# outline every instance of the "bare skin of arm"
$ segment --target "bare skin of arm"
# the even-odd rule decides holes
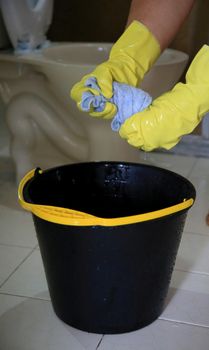
[[[129,25],[133,20],[137,20],[146,25],[159,42],[162,51],[168,46],[175,36],[184,22],[186,18],[190,12],[196,0],[132,0],[132,1],[128,18],[127,25]]]

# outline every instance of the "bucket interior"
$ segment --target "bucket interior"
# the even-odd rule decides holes
[[[25,201],[36,204],[49,205],[81,211],[103,218],[114,218],[134,215],[146,213],[166,208],[181,203],[186,199],[195,198],[195,190],[192,184],[185,178],[171,171],[152,166],[142,164],[111,162],[91,162],[89,163],[80,163],[67,165],[47,170],[40,174],[35,175],[32,179],[27,182],[23,190],[23,196]]]

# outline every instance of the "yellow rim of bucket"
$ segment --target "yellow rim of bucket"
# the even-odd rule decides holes
[[[113,218],[103,218],[94,216],[87,213],[81,212],[76,210],[59,207],[42,205],[34,204],[26,202],[23,197],[23,190],[25,185],[28,181],[34,177],[35,171],[37,169],[33,169],[24,176],[19,185],[18,192],[18,196],[20,205],[25,209],[29,211],[38,217],[42,219],[50,222],[64,225],[83,226],[115,226],[124,225],[148,221],[159,218],[182,211],[183,210],[187,209],[193,205],[195,199],[184,199],[181,203],[162,209],[147,213],[123,217]],[[43,170],[39,170],[40,175]]]

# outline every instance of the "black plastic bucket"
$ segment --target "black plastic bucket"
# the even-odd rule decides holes
[[[68,208],[91,214],[96,217],[96,221],[83,225],[82,219],[69,224],[61,217],[58,222],[47,217],[43,217],[32,210],[36,230],[54,311],[61,320],[70,325],[79,329],[90,332],[107,334],[129,332],[143,327],[154,321],[162,312],[172,273],[187,213],[195,198],[195,189],[189,181],[181,176],[167,170],[147,165],[129,163],[109,162],[91,162],[85,163],[73,164],[50,169],[43,172],[37,171],[22,184],[19,195],[25,203],[30,203],[61,208]]]

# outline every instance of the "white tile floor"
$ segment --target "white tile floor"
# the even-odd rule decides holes
[[[170,169],[187,177],[193,182],[197,190],[197,199],[194,206],[189,213],[172,278],[164,312],[157,321],[141,330],[125,334],[113,335],[91,334],[77,330],[61,322],[55,315],[52,309],[44,272],[31,216],[20,209],[16,199],[16,189],[14,181],[13,167],[10,158],[0,157],[0,350],[83,350],[140,350],[209,350],[209,228],[205,223],[205,216],[209,208],[209,159],[200,159],[164,154],[153,153],[145,157],[142,157],[142,161]]]

